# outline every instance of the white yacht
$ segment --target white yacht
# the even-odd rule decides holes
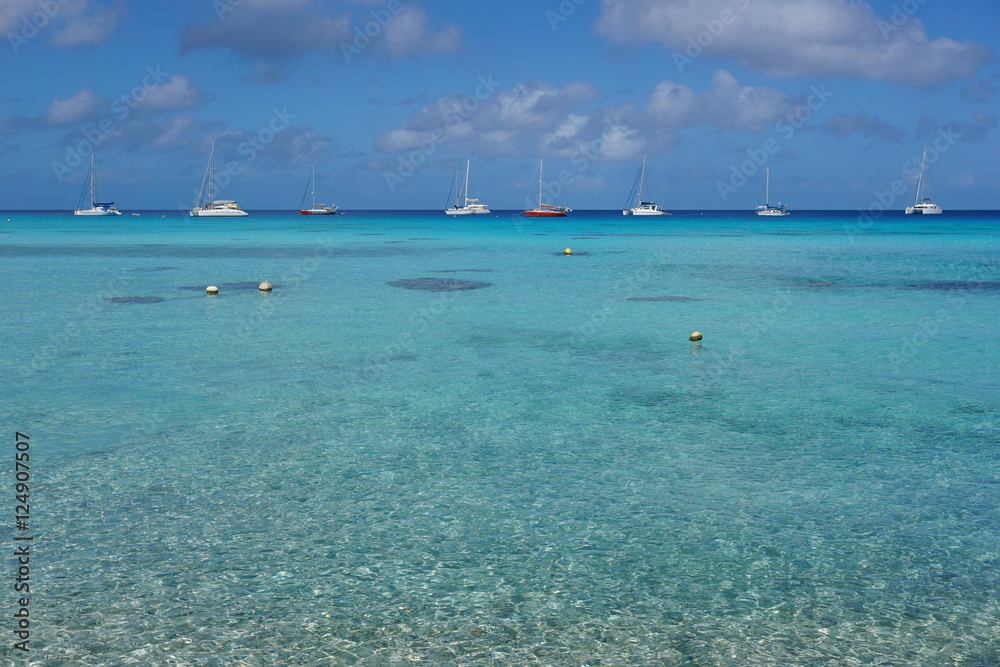
[[[769,203],[769,165],[766,169],[765,190],[765,203],[756,207],[756,214],[759,216],[784,216],[790,214],[785,205],[779,202],[777,206],[771,206]]]
[[[303,197],[303,202],[300,209],[301,215],[332,215],[337,213],[338,209],[338,205],[328,205],[316,202],[315,195],[315,163],[312,166],[311,186],[312,196],[312,206],[308,209],[304,208],[305,198],[305,193]],[[310,184],[307,181],[307,192]]]
[[[623,215],[670,215],[669,212],[662,211],[658,205],[654,202],[644,202],[642,199],[642,192],[644,185],[644,178],[646,159],[646,155],[644,155],[640,172],[637,179],[638,185],[637,195],[635,201],[635,206],[622,210]],[[631,194],[628,202],[632,204]],[[633,192],[635,192],[635,183],[633,186]]]
[[[467,162],[467,167],[464,184],[456,190],[456,197],[454,206],[445,210],[445,214],[452,215],[487,214],[491,212],[488,205],[480,204],[476,198],[469,198],[469,175],[471,160]],[[456,185],[457,183],[457,172],[456,174]]]
[[[215,200],[215,169],[214,164],[215,142],[213,141],[208,165],[199,193],[196,207],[190,210],[189,215],[193,217],[245,217],[249,214],[242,210],[235,200]],[[207,183],[208,189],[208,203],[202,204]]]
[[[74,210],[74,215],[83,216],[106,216],[121,215],[121,212],[115,207],[114,202],[97,202],[97,185],[95,159],[92,153],[91,169],[86,181],[85,181],[78,208]],[[90,209],[83,208],[87,195],[89,189],[90,199]]]
[[[918,178],[914,205],[905,207],[905,214],[921,214],[926,215],[939,214],[944,210],[929,197],[922,197],[922,192],[926,182],[925,177],[927,149],[926,140]]]

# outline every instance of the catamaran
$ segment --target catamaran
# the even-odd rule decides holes
[[[573,210],[569,207],[546,204],[542,203],[542,175],[543,161],[540,157],[539,173],[538,204],[536,208],[524,211],[523,214],[529,217],[564,217]]]
[[[622,210],[623,215],[670,215],[669,212],[662,211],[656,203],[651,201],[645,203],[642,199],[642,192],[644,185],[644,177],[646,161],[646,155],[644,155],[641,168],[636,181],[638,185],[637,195],[635,201],[636,205]],[[631,192],[627,205],[633,201]],[[636,192],[636,185],[634,182],[632,192]]]
[[[74,215],[85,216],[104,216],[121,215],[121,212],[115,207],[114,202],[97,202],[97,184],[95,160],[93,153],[92,155],[91,169],[84,186],[77,209],[74,210]],[[87,195],[89,189],[91,207],[88,210],[83,208]]]
[[[769,166],[766,167],[765,190],[765,203],[756,207],[756,214],[759,216],[783,216],[790,214],[785,205],[779,202],[777,206],[771,206],[769,203]]]
[[[477,199],[469,197],[469,176],[471,160],[467,161],[467,168],[464,183],[461,187],[457,188],[455,202],[454,206],[445,210],[445,214],[452,215],[487,214],[491,212],[488,205],[480,204]],[[456,170],[456,185],[458,175]],[[460,203],[464,198],[464,202],[461,206]]]
[[[303,215],[333,215],[338,211],[338,207],[334,205],[317,204],[315,198],[315,164],[312,164],[312,170],[311,181],[312,205],[310,209],[304,209],[305,196],[304,192],[302,206],[299,211]],[[309,182],[307,182],[307,193],[309,190]]]
[[[215,142],[213,141],[209,160],[205,175],[199,191],[196,207],[190,210],[189,215],[193,217],[241,217],[248,216],[248,213],[242,210],[235,200],[215,200],[215,168],[214,164]],[[208,202],[202,205],[203,197],[207,183],[208,189]]]
[[[940,206],[933,202],[932,198],[928,197],[921,197],[923,188],[926,181],[925,178],[927,150],[926,140],[918,178],[914,205],[905,207],[905,214],[941,214],[943,210]]]

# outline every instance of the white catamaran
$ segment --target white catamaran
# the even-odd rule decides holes
[[[914,205],[905,207],[905,214],[941,214],[943,210],[940,206],[933,202],[932,198],[928,197],[922,197],[923,190],[926,183],[925,174],[927,166],[926,162],[927,154],[927,144],[925,140],[925,145],[919,174],[917,184]]]
[[[189,215],[193,217],[241,217],[248,216],[248,213],[242,210],[235,200],[215,200],[215,169],[214,165],[215,145],[213,140],[208,166],[199,191],[196,207],[190,210]],[[208,203],[202,204],[206,186],[208,186]]]
[[[642,199],[642,192],[644,185],[644,178],[646,159],[646,155],[644,155],[640,172],[637,179],[638,185],[638,189],[635,201],[635,206],[622,210],[623,215],[670,215],[669,212],[662,211],[656,203],[651,201],[645,203]],[[630,197],[627,205],[633,202],[630,192]],[[635,183],[633,184],[633,192],[636,192]]]
[[[91,169],[82,191],[78,208],[74,210],[74,215],[85,216],[104,216],[121,215],[121,212],[115,207],[114,202],[97,202],[97,184],[95,159],[92,153]],[[88,210],[83,208],[87,195],[89,189],[90,201],[91,206]]]
[[[469,198],[469,176],[471,160],[467,161],[467,167],[464,184],[457,189],[455,202],[454,206],[445,210],[445,214],[452,215],[487,214],[491,212],[488,205],[478,203],[478,199],[473,198]],[[456,171],[456,185],[458,179]],[[459,203],[464,199],[462,205]]]
[[[785,205],[779,202],[777,206],[771,206],[769,203],[769,166],[766,167],[765,190],[765,203],[756,207],[756,214],[759,216],[783,216],[790,214]]]

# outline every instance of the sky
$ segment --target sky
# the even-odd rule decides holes
[[[0,196],[0,210],[76,208],[94,153],[101,199],[113,199],[122,210],[188,209],[193,206],[215,142],[217,198],[236,199],[247,210],[298,209],[315,163],[317,199],[355,210],[443,209],[453,195],[454,175],[470,164],[470,192],[497,211],[537,204],[539,160],[544,158],[544,200],[578,209],[622,209],[646,155],[645,196],[668,210],[751,209],[762,201],[765,167],[770,167],[770,199],[795,209],[900,210],[911,201],[926,141],[930,193],[944,209],[1000,210],[1000,1],[880,0],[869,3],[843,0],[554,0],[475,3],[446,0],[178,0],[168,3],[121,0],[0,0]]]

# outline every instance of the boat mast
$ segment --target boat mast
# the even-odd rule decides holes
[[[213,139],[212,150],[210,156],[210,170],[209,193],[209,205],[215,201],[215,189],[214,162],[215,142]]]
[[[469,176],[471,160],[467,160],[467,168],[463,190],[464,192],[464,206],[468,206],[469,201],[468,192],[468,188]]]
[[[769,200],[769,166],[766,167],[765,196],[765,206],[770,207]]]
[[[638,193],[637,206],[641,207],[643,202],[642,201],[642,191],[644,184],[644,175],[646,160],[646,155],[644,154],[641,170],[640,180]]]
[[[312,209],[316,209],[315,198],[315,165],[313,162],[312,169]]]
[[[538,208],[541,209],[542,207],[542,174],[543,160],[540,156],[539,182],[539,187]]]
[[[923,178],[925,168],[927,148],[927,142],[925,138],[925,145],[922,157],[920,171],[919,170],[918,181],[916,191],[916,196],[914,204],[915,205],[919,204],[921,200],[921,194]]]

